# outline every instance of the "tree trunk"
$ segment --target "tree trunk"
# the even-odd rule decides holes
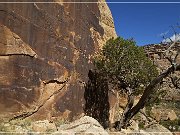
[[[130,88],[126,88],[128,91],[128,102],[124,111],[121,117],[121,119],[119,123],[116,128],[117,130],[121,130],[121,128],[126,128],[128,125],[128,123],[126,123],[127,119],[126,121],[127,115],[132,107],[133,107],[134,101],[134,96],[132,92],[133,90]]]
[[[118,128],[119,126],[118,130],[122,129],[120,128],[128,127],[126,126],[130,123],[129,122],[133,116],[137,114],[140,110],[140,109],[144,108],[144,107],[148,100],[150,96],[155,90],[154,88],[155,88],[157,84],[159,84],[162,80],[162,79],[167,77],[168,75],[172,73],[176,70],[180,70],[180,65],[179,63],[176,67],[172,66],[167,69],[167,70],[162,73],[157,77],[145,88],[144,92],[139,101],[133,108],[129,108],[128,106],[128,104],[126,108],[128,107],[128,111],[127,112],[125,108],[123,119],[122,117],[121,121],[119,123]]]

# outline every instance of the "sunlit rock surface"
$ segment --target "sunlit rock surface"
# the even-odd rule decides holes
[[[92,61],[92,55],[101,48],[104,42],[111,37],[116,37],[112,16],[107,4],[103,3],[53,3],[49,4],[45,3],[23,3],[19,4],[15,3],[7,3],[5,4],[0,4],[0,85],[0,112],[1,118],[9,118],[24,114],[24,115],[38,119],[52,119],[59,116],[71,119],[82,114],[83,113],[84,99],[84,85],[88,78],[87,76],[89,69],[93,68]],[[56,2],[62,2],[62,0],[53,0]]]

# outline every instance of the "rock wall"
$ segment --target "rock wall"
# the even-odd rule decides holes
[[[145,52],[149,58],[153,61],[155,65],[157,65],[159,72],[161,72],[165,70],[169,67],[171,66],[170,63],[166,57],[165,59],[165,52],[170,46],[170,44],[152,44],[144,46],[144,48]],[[177,71],[173,73],[175,74],[168,75],[170,76],[164,79],[163,80],[161,87],[161,89],[165,91],[166,93],[165,99],[168,100],[175,101],[179,101],[180,99],[180,95],[179,97],[180,91],[180,77],[179,79],[180,73]],[[178,41],[175,46],[170,49],[170,52],[168,56],[169,57],[171,56],[172,59],[174,59],[177,53],[178,50],[179,52],[180,44]],[[176,61],[177,64],[180,63],[180,55],[178,55]],[[175,84],[175,85],[173,84],[174,82]],[[171,80],[173,79],[174,81]]]
[[[84,85],[88,78],[88,71],[93,68],[92,61],[92,57],[109,37],[116,37],[111,13],[108,7],[105,3],[53,3],[49,4],[45,3],[1,3],[0,6],[0,83],[0,114],[1,118],[18,117],[30,117],[38,119],[51,119],[59,116],[70,119],[83,113],[84,99]],[[53,2],[62,2],[62,0],[50,0]]]

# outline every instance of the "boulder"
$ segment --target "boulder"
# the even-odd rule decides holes
[[[173,135],[173,133],[171,133],[168,129],[163,126],[158,124],[155,124],[151,126],[150,127],[145,129],[144,131],[149,133],[151,135]]]
[[[175,110],[170,110],[172,111],[169,111],[167,116],[169,120],[171,120],[172,121],[177,119],[178,118],[175,112],[173,111]]]
[[[84,134],[99,135],[108,135],[107,131],[105,131],[101,125],[100,125],[98,121],[93,118],[88,116],[85,116],[69,124],[65,124],[60,126],[59,128],[58,126],[58,132],[54,133],[57,134],[64,134],[68,133],[71,134],[69,133],[75,134],[73,133]]]
[[[173,135],[169,130],[161,125],[157,124],[153,124],[155,125],[152,125],[148,128],[141,130],[135,131],[133,128],[133,130],[129,128],[127,129],[122,129],[121,132],[120,132],[117,134],[124,135],[128,135],[126,134],[135,135]],[[110,135],[115,135],[112,133],[110,133]]]
[[[56,127],[54,123],[50,123],[48,120],[45,120],[41,121],[37,121],[32,123],[32,128],[33,132],[42,132],[53,131],[57,131]]]
[[[161,108],[152,107],[151,112],[151,116],[155,119],[157,120],[155,121],[166,120],[171,120],[172,121],[178,118],[174,110],[169,109],[165,109]]]
[[[161,119],[161,115],[162,113],[160,109],[156,109],[155,107],[152,107],[151,111],[151,115],[150,113],[151,117],[153,117],[156,121],[160,121]]]

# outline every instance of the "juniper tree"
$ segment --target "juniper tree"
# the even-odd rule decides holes
[[[140,47],[136,46],[136,42],[132,39],[127,39],[127,40],[120,37],[114,39],[113,38],[107,41],[105,45],[103,46],[102,50],[95,58],[94,63],[99,72],[101,72],[105,78],[107,78],[109,83],[114,85],[115,86],[116,86],[121,90],[125,91],[128,95],[128,102],[121,118],[121,120],[117,121],[117,127],[115,127],[119,130],[122,128],[126,128],[131,118],[141,110],[148,102],[151,95],[156,91],[155,87],[161,82],[163,78],[167,77],[168,75],[176,70],[180,70],[180,65],[176,64],[174,64],[175,60],[174,58],[173,60],[173,64],[166,70],[159,75],[156,66],[152,63],[150,59],[147,58],[142,47]],[[142,91],[142,95],[138,103],[133,107],[134,99],[134,95],[140,92],[141,92],[140,89],[143,84],[144,88],[144,91]],[[171,59],[169,57],[169,61],[172,63]]]

